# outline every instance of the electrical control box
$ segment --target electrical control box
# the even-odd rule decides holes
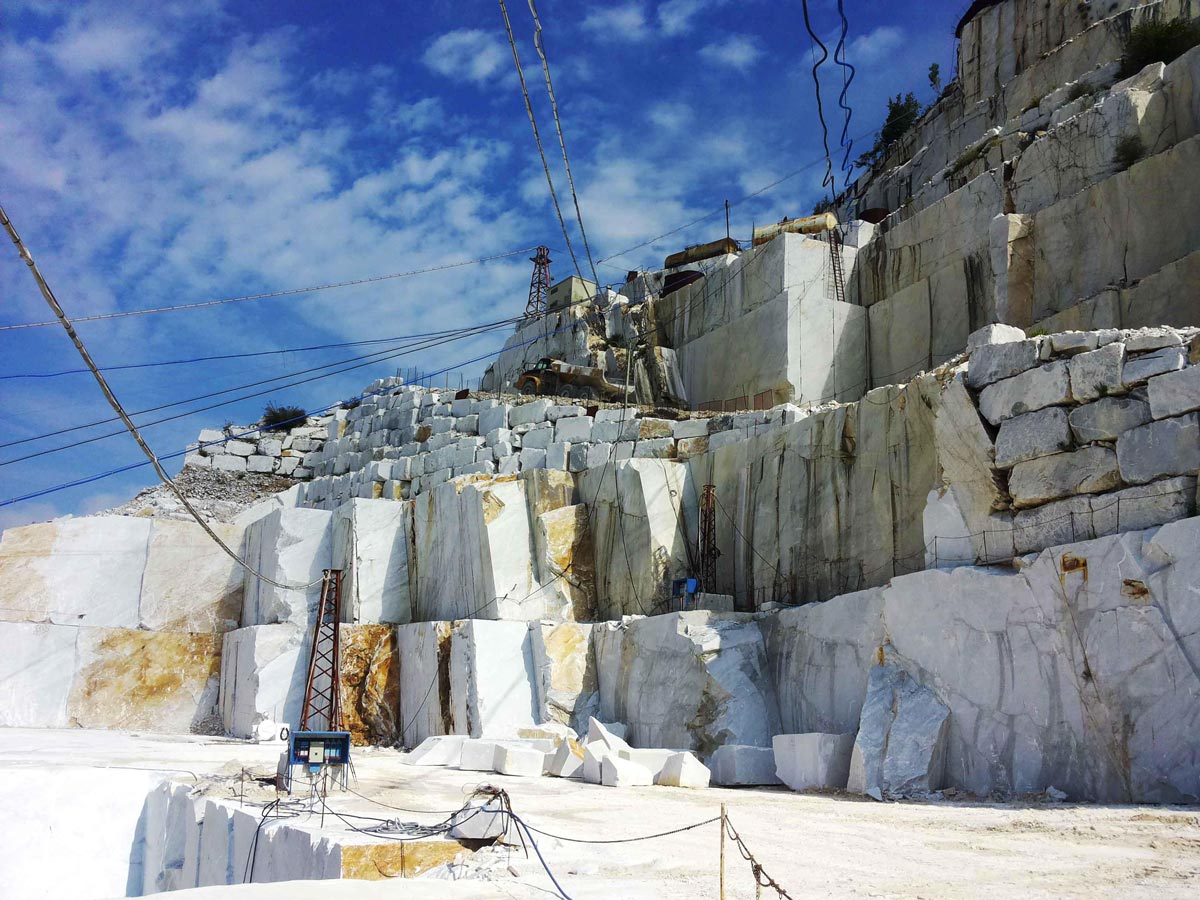
[[[292,732],[289,744],[289,765],[304,766],[311,770],[317,770],[325,766],[343,766],[349,764],[351,737],[348,732]]]

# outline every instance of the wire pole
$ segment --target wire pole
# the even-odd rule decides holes
[[[725,883],[726,861],[725,853],[726,839],[726,805],[722,802],[721,809],[720,861],[719,900],[725,900]]]

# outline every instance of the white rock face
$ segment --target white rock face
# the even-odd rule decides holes
[[[413,575],[409,557],[413,531],[413,505],[410,501],[368,500],[350,500],[335,511],[333,526],[333,567],[344,571],[343,593],[344,622],[402,624],[412,621],[412,597],[409,583]]]
[[[774,752],[771,748],[736,744],[727,744],[718,748],[712,755],[709,762],[713,781],[723,786],[756,785],[772,785],[780,783],[777,776]]]
[[[1200,721],[1200,710],[1192,700],[1200,684],[1190,658],[1198,621],[1187,585],[1200,580],[1194,548],[1200,537],[1200,520],[1193,517],[1157,528],[1047,549],[1015,573],[963,567],[952,572],[928,571],[895,578],[886,587],[780,613],[766,622],[768,653],[780,692],[783,727],[789,732],[847,732],[858,726],[867,671],[888,639],[896,652],[885,659],[913,674],[950,710],[944,784],[983,796],[994,790],[1032,794],[1052,785],[1072,796],[1110,802],[1175,802],[1200,797],[1200,763],[1192,736]]]
[[[590,528],[594,543],[596,597],[604,602],[599,610],[600,617],[618,618],[624,614],[644,614],[668,597],[671,577],[681,577],[687,568],[687,547],[680,525],[685,497],[684,468],[672,461],[656,459],[630,459],[586,471],[580,481],[580,494],[591,506]]]
[[[0,642],[6,650],[0,654],[0,727],[47,727],[62,728],[67,726],[67,705],[76,670],[75,653],[77,629],[73,628],[21,622],[0,622]]]
[[[409,747],[432,735],[458,734],[474,738],[511,739],[537,724],[540,698],[529,628],[525,622],[500,622],[484,620],[463,620],[451,623],[416,623],[397,627],[400,674],[400,704],[401,740]]]
[[[599,674],[602,716],[626,722],[632,743],[642,747],[668,747],[692,749],[705,758],[722,744],[733,743],[767,747],[779,727],[777,705],[767,668],[766,650],[759,627],[749,615],[693,611],[632,620],[622,627],[607,626],[593,630]]]
[[[301,628],[289,624],[256,625],[225,634],[222,652],[219,705],[222,722],[227,732],[236,737],[249,738],[254,736],[260,722],[268,719],[279,722],[296,723],[299,719],[307,673],[308,642]]]
[[[4,576],[0,599],[0,619],[127,628],[139,627],[141,583],[146,566],[152,526],[150,519],[114,516],[69,519],[4,531],[0,541],[0,568]]]
[[[929,689],[922,686],[896,665],[886,664],[872,669],[848,771],[847,789],[852,792],[866,794],[877,799],[898,799],[911,796],[923,796],[942,788],[946,762],[946,743],[951,711]]]
[[[807,733],[809,734],[775,735],[773,742],[777,778],[793,790],[830,789],[844,789],[847,783],[855,737],[855,733],[841,734]]]
[[[527,513],[525,483],[512,476],[489,477],[475,476],[470,479],[456,479],[421,495],[414,502],[414,529],[417,566],[417,597],[413,617],[419,620],[448,620],[473,617],[496,619],[540,619],[545,605],[536,595],[538,586],[533,578],[532,559],[533,540]]]
[[[285,590],[266,583],[247,572],[245,576],[242,624],[246,626],[285,623],[307,626],[319,603],[322,571],[332,566],[332,515],[329,511],[304,508],[279,508],[247,526],[244,557],[250,566],[273,580],[285,585],[306,585],[314,581],[318,583],[302,590]]]

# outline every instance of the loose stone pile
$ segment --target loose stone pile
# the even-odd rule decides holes
[[[300,480],[310,478],[312,471],[309,460],[324,447],[334,415],[308,417],[300,424],[285,430],[268,430],[253,426],[228,425],[223,429],[202,429],[195,444],[189,445],[184,464],[185,468],[207,468],[227,473],[274,474]]]

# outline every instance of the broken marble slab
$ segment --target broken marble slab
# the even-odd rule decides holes
[[[851,757],[856,735],[852,732],[843,734],[812,733],[776,735],[772,741],[778,779],[793,790],[828,789],[844,789],[847,784]]]
[[[1200,411],[1176,417],[1161,419],[1133,428],[1121,435],[1116,448],[1122,479],[1133,484],[1142,484],[1164,477],[1193,474],[1200,470]]]
[[[1024,372],[1014,377],[995,382],[983,389],[979,396],[979,409],[985,418],[994,425],[1012,417],[1047,407],[1068,403],[1072,397],[1070,380],[1066,361],[1056,361]],[[1073,361],[1082,357],[1072,357]]]
[[[658,785],[698,789],[708,788],[711,780],[711,771],[690,753],[686,752],[673,753],[667,760],[655,780]]]
[[[650,770],[633,761],[608,753],[603,758],[601,765],[601,784],[614,787],[647,786],[653,784],[653,776]]]
[[[547,764],[547,752],[532,747],[520,746],[507,742],[496,745],[494,767],[496,772],[505,775],[523,777],[541,777]]]
[[[979,346],[972,350],[969,361],[967,380],[968,386],[975,390],[979,390],[999,380],[1015,376],[1039,364],[1040,345],[1039,341],[1031,339],[996,343],[990,343]]]
[[[849,767],[847,790],[866,795],[878,800],[925,796],[943,787],[950,709],[927,687],[923,686],[899,666],[886,662],[872,669]],[[891,648],[884,648],[885,659]]]
[[[737,744],[727,744],[716,748],[708,761],[714,783],[724,786],[774,785],[781,783],[776,773],[775,755],[772,748]]]
[[[1154,377],[1147,381],[1148,396],[1152,414],[1156,420],[1180,415],[1200,408],[1200,365],[1191,365],[1181,370]]]
[[[1065,452],[1017,463],[1010,473],[1009,487],[1015,508],[1035,506],[1072,495],[1102,492],[1120,486],[1121,480],[1117,454],[1110,448],[1098,445],[1094,445],[1070,452]]]
[[[1071,394],[1076,402],[1086,402],[1106,396],[1122,393],[1125,389],[1122,377],[1125,360],[1125,348],[1123,344],[1114,342],[1095,350],[1072,356],[1068,362]]]
[[[458,766],[461,759],[464,744],[469,739],[464,735],[440,735],[426,738],[413,750],[404,756],[403,761],[406,765],[425,766]]]
[[[555,751],[547,769],[546,773],[556,777],[581,777],[584,760],[584,746],[573,740],[564,740]]]
[[[1069,423],[1076,440],[1082,444],[1100,441],[1116,441],[1125,431],[1151,421],[1150,408],[1146,401],[1129,396],[1121,397],[1106,397],[1072,409],[1069,414]]]
[[[995,464],[997,468],[1008,469],[1018,463],[1046,456],[1070,449],[1072,436],[1068,421],[1068,411],[1062,407],[1052,407],[1011,418],[1001,423],[995,445]]]

